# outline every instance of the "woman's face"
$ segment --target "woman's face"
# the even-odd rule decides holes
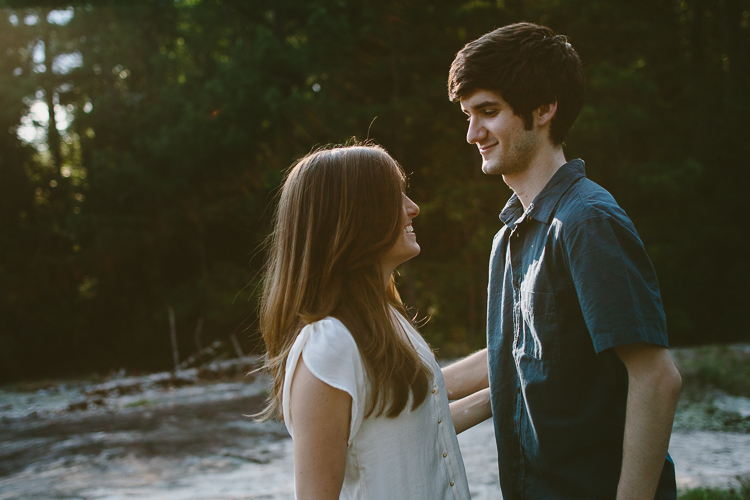
[[[412,227],[412,221],[419,213],[419,207],[410,199],[404,194],[402,194],[401,232],[399,238],[383,258],[383,272],[388,276],[402,263],[416,256],[420,253],[420,247],[416,240],[416,235]]]

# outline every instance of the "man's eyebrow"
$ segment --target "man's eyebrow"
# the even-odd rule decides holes
[[[489,107],[493,107],[498,106],[501,104],[497,101],[488,100],[480,103],[476,105],[472,106],[472,109],[479,110]]]
[[[468,107],[472,110],[476,111],[484,109],[488,107],[496,107],[500,106],[500,102],[491,100],[487,100],[479,103],[475,105]],[[463,110],[466,114],[466,108],[462,107]]]

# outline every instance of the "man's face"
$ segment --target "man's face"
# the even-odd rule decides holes
[[[485,174],[513,175],[526,171],[542,144],[541,134],[534,128],[529,131],[525,130],[523,119],[515,114],[509,104],[496,93],[485,90],[478,90],[460,100],[461,108],[468,117],[469,125],[466,140],[471,144],[476,144],[483,159],[482,169]]]

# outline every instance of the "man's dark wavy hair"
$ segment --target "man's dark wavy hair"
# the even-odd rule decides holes
[[[523,22],[499,28],[467,44],[456,56],[451,66],[448,83],[449,97],[453,102],[480,90],[486,90],[499,94],[524,121],[526,130],[531,130],[533,122],[532,111],[545,104],[557,102],[557,111],[551,123],[550,138],[555,145],[562,144],[566,138],[582,107],[584,90],[584,77],[580,58],[565,36],[555,34],[550,28],[530,23]]]

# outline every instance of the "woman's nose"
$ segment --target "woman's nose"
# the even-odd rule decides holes
[[[419,215],[420,210],[417,204],[415,203],[404,194],[405,199],[405,203],[407,214],[412,219]]]

